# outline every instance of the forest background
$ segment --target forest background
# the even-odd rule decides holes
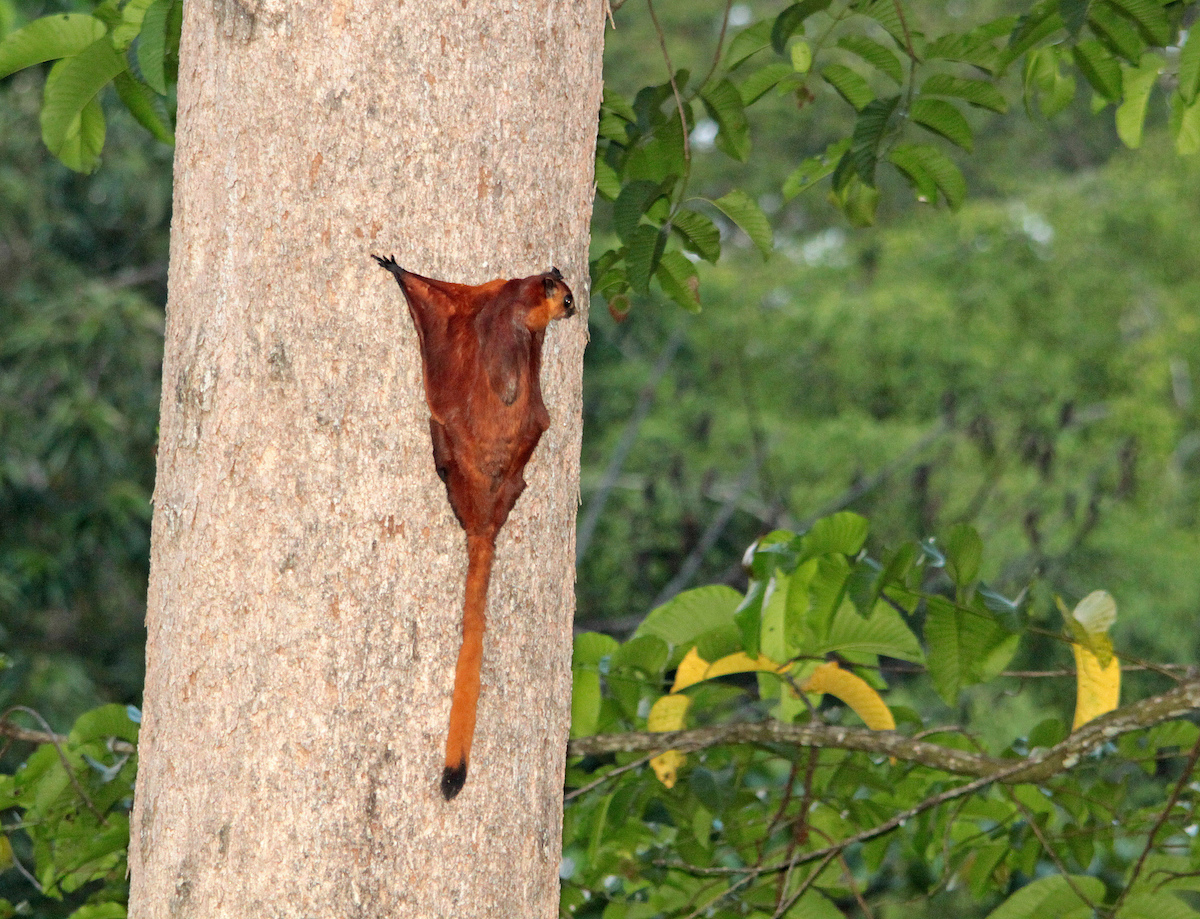
[[[1126,150],[1108,113],[1095,114],[1084,86],[1058,111],[1041,99],[1022,111],[1020,81],[1013,80],[1006,113],[970,110],[975,150],[960,159],[970,194],[957,211],[917,203],[897,173],[881,174],[879,206],[869,226],[815,189],[786,200],[782,191],[795,164],[850,131],[852,110],[782,95],[765,100],[754,115],[754,155],[739,164],[715,149],[716,123],[702,120],[693,136],[692,189],[715,199],[734,186],[748,190],[771,220],[775,248],[768,261],[732,223],[721,223],[725,253],[717,266],[700,266],[701,311],[694,315],[652,292],[606,311],[597,299],[585,367],[584,459],[577,594],[579,627],[626,637],[648,612],[689,586],[725,583],[744,589],[743,553],[756,538],[779,527],[800,530],[822,515],[849,508],[870,518],[872,545],[894,545],[971,523],[987,545],[980,576],[1001,595],[1025,595],[1033,623],[1058,631],[1057,594],[1072,604],[1094,589],[1107,589],[1120,606],[1113,639],[1125,656],[1186,664],[1197,662],[1196,614],[1200,607],[1200,418],[1194,388],[1200,361],[1200,166],[1172,150],[1165,99],[1153,95],[1141,150]],[[171,189],[171,149],[151,138],[112,100],[102,168],[87,176],[69,170],[47,153],[38,135],[43,73],[36,67],[0,83],[0,627],[2,707],[28,706],[59,732],[100,703],[141,704],[146,577]],[[1071,684],[1033,680],[1026,692],[988,683],[943,716],[981,725],[989,741],[1029,732],[1050,714],[1070,716]],[[607,39],[606,85],[626,95],[667,75],[655,27],[640,5],[619,7]],[[704,71],[716,46],[724,9],[663,0],[655,5],[675,67]],[[1004,5],[950,2],[920,4],[921,24],[935,33]],[[0,32],[68,6],[0,0]],[[1025,642],[1012,670],[1061,667],[1060,647]],[[597,255],[617,238],[610,210],[599,207],[593,228]],[[732,5],[730,23],[749,22],[774,8],[760,3]],[[22,877],[0,874],[0,895],[16,901]],[[928,689],[912,705],[940,705]],[[1135,674],[1127,693],[1149,694]]]

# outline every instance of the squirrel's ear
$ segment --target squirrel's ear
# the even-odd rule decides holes
[[[548,299],[553,296],[557,288],[557,281],[549,277],[545,277],[543,280],[544,284],[545,295]]]

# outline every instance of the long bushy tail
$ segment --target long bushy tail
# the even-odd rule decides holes
[[[494,553],[494,538],[468,535],[468,561],[462,631],[462,643],[457,662],[446,746],[445,766],[440,788],[447,800],[453,799],[465,784],[469,758],[475,727],[482,658],[486,600]]]

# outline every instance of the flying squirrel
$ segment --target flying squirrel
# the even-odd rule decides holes
[[[480,683],[487,592],[498,533],[526,485],[522,472],[550,421],[540,387],[541,354],[545,330],[551,321],[574,315],[574,297],[558,269],[520,279],[496,279],[476,287],[425,278],[401,268],[394,259],[371,256],[395,277],[406,299],[418,335],[436,472],[445,484],[451,508],[466,534],[468,555],[461,645],[456,668],[440,791],[450,801],[464,787],[475,726]]]

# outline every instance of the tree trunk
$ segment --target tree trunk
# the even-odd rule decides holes
[[[437,0],[311,4],[275,0],[185,4],[169,302],[149,600],[145,715],[130,855],[133,917],[550,917],[557,914],[563,766],[569,714],[574,522],[578,491],[582,349],[586,338],[587,248],[603,22],[600,0]],[[490,593],[477,733],[466,788],[450,803],[439,794],[443,748],[460,629],[466,544],[434,469],[415,332],[396,282],[371,260],[375,251],[420,274],[469,284],[561,268],[584,311],[548,330],[542,379],[552,421],[525,474],[530,483],[499,538]]]

